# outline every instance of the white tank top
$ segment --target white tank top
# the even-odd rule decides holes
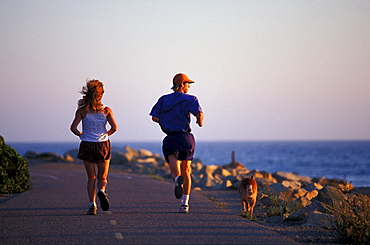
[[[83,134],[79,138],[83,141],[94,142],[100,142],[107,141],[108,139],[108,135],[106,127],[107,122],[107,118],[104,114],[104,112],[102,113],[94,113],[88,112],[85,117],[85,118],[82,119],[82,130]]]

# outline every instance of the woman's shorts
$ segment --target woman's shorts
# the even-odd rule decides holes
[[[111,159],[111,145],[109,140],[101,142],[93,142],[81,141],[79,149],[78,156],[77,157],[82,160],[85,160],[91,162],[100,162],[102,161]]]
[[[168,163],[168,156],[172,154],[175,154],[178,160],[193,160],[193,157],[195,149],[195,141],[194,137],[191,133],[185,132],[180,132],[176,133],[173,133],[166,136],[163,140],[162,150],[166,160]]]

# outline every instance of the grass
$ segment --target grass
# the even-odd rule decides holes
[[[212,198],[208,198],[209,200],[215,203],[221,208],[226,209],[227,207],[227,203],[223,202],[220,202],[215,199],[216,198],[210,197]]]
[[[242,211],[239,215],[240,216],[246,219],[257,222],[259,220],[255,217],[250,215],[249,212]]]
[[[164,179],[163,178],[158,176],[154,174],[149,174],[150,177],[155,180],[163,181]]]

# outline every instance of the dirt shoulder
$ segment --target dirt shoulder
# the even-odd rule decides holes
[[[254,211],[254,213],[258,224],[278,233],[282,235],[290,238],[300,243],[305,244],[338,244],[334,231],[325,229],[320,227],[309,226],[299,225],[275,224],[268,223],[267,220],[266,210],[264,208],[258,201]],[[242,208],[237,190],[229,189],[224,190],[216,189],[211,189],[207,188],[200,191],[198,191],[212,201],[216,203],[221,207],[229,210],[237,215],[241,215]]]

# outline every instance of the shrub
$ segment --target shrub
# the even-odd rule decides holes
[[[275,216],[286,215],[288,216],[294,212],[300,209],[301,207],[294,201],[295,199],[292,195],[292,191],[289,190],[278,193],[277,193],[270,188],[267,188],[268,197],[270,198],[270,202],[268,206],[267,215],[269,217]]]
[[[335,230],[338,234],[338,237],[341,242],[352,244],[370,244],[370,197],[360,194],[347,194],[344,199],[338,202],[333,202],[332,205],[325,205],[335,217],[330,220]]]
[[[5,144],[4,140],[2,136],[0,136],[0,193],[6,194],[13,193],[17,193],[22,192],[28,190],[29,186],[29,176],[28,165],[27,161],[18,154],[15,149]]]

